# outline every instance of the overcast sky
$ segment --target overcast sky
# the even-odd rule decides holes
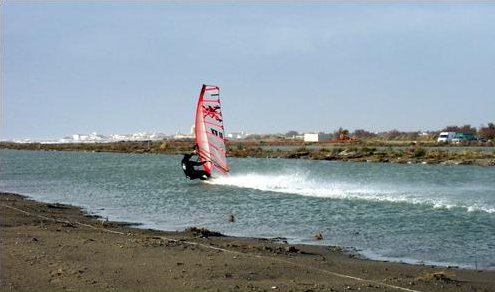
[[[438,129],[450,124],[479,126],[495,120],[495,4],[424,4],[418,3],[346,4],[330,3],[310,4],[290,2],[274,4],[199,2],[173,4],[156,2],[124,4],[118,2],[42,3],[1,3],[3,86],[0,139],[27,138],[57,138],[79,133],[99,132],[104,134],[158,131],[167,133],[188,132],[192,124],[198,94],[203,82],[220,86],[226,131],[269,132],[306,131],[332,131],[340,127],[376,131],[395,129],[403,130]]]

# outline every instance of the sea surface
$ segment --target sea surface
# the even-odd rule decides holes
[[[230,158],[231,175],[206,182],[186,180],[180,167],[181,156],[154,154],[136,154],[0,150],[0,190],[25,194],[39,201],[66,203],[83,207],[89,212],[113,220],[140,223],[142,227],[166,230],[180,230],[192,226],[203,227],[234,236],[283,237],[294,243],[333,245],[357,249],[362,255],[374,259],[495,270],[495,167],[428,165],[415,164],[409,165],[276,159]],[[313,240],[313,235],[320,231],[324,239],[320,241]],[[236,223],[228,223],[230,213],[236,217]]]

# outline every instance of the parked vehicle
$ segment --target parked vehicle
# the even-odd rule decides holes
[[[455,138],[456,134],[456,132],[441,132],[437,140],[437,142],[450,142]]]
[[[475,141],[477,140],[475,136],[471,134],[460,133],[456,133],[454,138],[452,140],[453,143],[459,143],[464,142]]]

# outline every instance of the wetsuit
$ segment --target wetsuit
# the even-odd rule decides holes
[[[202,170],[197,170],[193,167],[196,166],[200,166],[206,163],[207,161],[200,162],[192,161],[190,160],[191,156],[189,155],[184,155],[184,157],[181,162],[183,170],[186,176],[187,177],[191,180],[198,179],[205,180],[209,178],[210,176],[206,171]]]

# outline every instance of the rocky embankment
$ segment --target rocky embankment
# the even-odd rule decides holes
[[[236,157],[276,158],[339,161],[372,162],[414,164],[418,163],[427,164],[495,166],[495,149],[494,145],[476,146],[460,146],[438,145],[433,143],[422,145],[407,143],[365,143],[327,143],[305,144],[301,142],[289,142],[237,141],[227,143],[229,157]],[[151,142],[139,141],[133,142],[62,144],[44,144],[32,143],[28,144],[10,143],[0,143],[0,148],[24,150],[70,151],[112,152],[131,153],[146,153],[181,154],[191,151],[194,146],[194,141],[157,141]]]

